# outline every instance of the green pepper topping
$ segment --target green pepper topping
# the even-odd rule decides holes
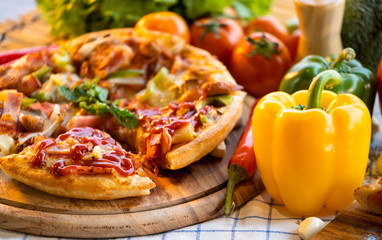
[[[139,69],[125,69],[123,70],[119,70],[108,75],[106,79],[119,78],[124,78],[135,77],[140,75],[144,73],[144,71]]]
[[[51,101],[52,97],[50,93],[48,92],[39,92],[34,94],[30,97],[34,99],[35,99],[40,102],[44,102]]]

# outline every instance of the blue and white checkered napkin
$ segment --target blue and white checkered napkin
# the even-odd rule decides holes
[[[119,239],[139,240],[143,239],[154,240],[199,240],[238,239],[236,240],[249,239],[256,239],[263,240],[273,239],[277,240],[286,239],[300,239],[297,232],[301,219],[290,215],[283,205],[275,204],[267,192],[266,190],[234,212],[232,216],[228,217],[221,217],[195,225],[184,228],[171,231],[164,233],[147,236],[130,238],[121,238]],[[0,239],[14,240],[19,239],[33,240],[38,239],[58,239],[56,238],[45,238],[37,236],[23,234],[0,229]],[[326,223],[331,221],[335,216],[335,213],[325,209],[316,215]]]

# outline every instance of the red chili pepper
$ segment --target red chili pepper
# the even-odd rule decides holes
[[[7,63],[8,63],[21,57],[27,54],[39,51],[45,49],[54,49],[58,47],[56,46],[39,46],[37,47],[27,48],[23,49],[13,50],[0,53],[0,65]]]
[[[231,205],[233,190],[236,184],[251,177],[256,169],[256,160],[254,152],[253,144],[252,131],[252,119],[253,111],[258,101],[256,101],[252,108],[247,124],[241,136],[233,155],[228,164],[228,180],[226,196],[225,207],[225,214],[228,216],[231,212]]]

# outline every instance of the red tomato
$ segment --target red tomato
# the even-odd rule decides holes
[[[225,64],[229,64],[233,49],[234,49],[244,35],[242,28],[237,21],[227,18],[205,18],[198,20],[191,25],[191,44],[197,47],[204,49],[217,56],[219,60]]]
[[[291,61],[288,49],[286,47],[279,39],[268,33],[254,32],[241,40],[237,47],[235,48],[231,58],[230,71],[233,76],[238,83],[243,86],[246,91],[256,97],[261,97],[268,93],[278,90],[280,82],[284,75],[291,66]]]
[[[246,34],[250,34],[253,32],[265,32],[269,33],[273,35],[283,42],[284,44],[288,44],[289,36],[288,30],[287,29],[285,25],[280,22],[277,18],[267,15],[269,16],[261,16],[256,18],[250,22],[248,24],[246,28]]]
[[[141,28],[158,31],[169,33],[178,36],[182,38],[188,43],[190,39],[190,34],[188,26],[185,20],[179,15],[173,12],[163,11],[165,12],[156,12],[148,14],[144,16],[136,23],[135,28]]]
[[[299,40],[301,35],[301,31],[298,29],[292,32],[292,33],[289,37],[287,45],[289,52],[291,56],[292,62],[294,62],[296,57],[298,48]]]

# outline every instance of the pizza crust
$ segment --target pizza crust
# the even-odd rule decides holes
[[[69,174],[59,178],[50,173],[46,167],[40,168],[31,168],[30,165],[31,157],[30,153],[25,155],[14,154],[7,157],[0,158],[0,167],[6,174],[21,182],[34,188],[48,193],[54,195],[73,198],[96,200],[106,200],[129,197],[146,195],[150,194],[150,189],[155,188],[155,183],[148,177],[140,176],[136,174],[126,177],[119,176],[113,169],[112,174],[84,175]]]

